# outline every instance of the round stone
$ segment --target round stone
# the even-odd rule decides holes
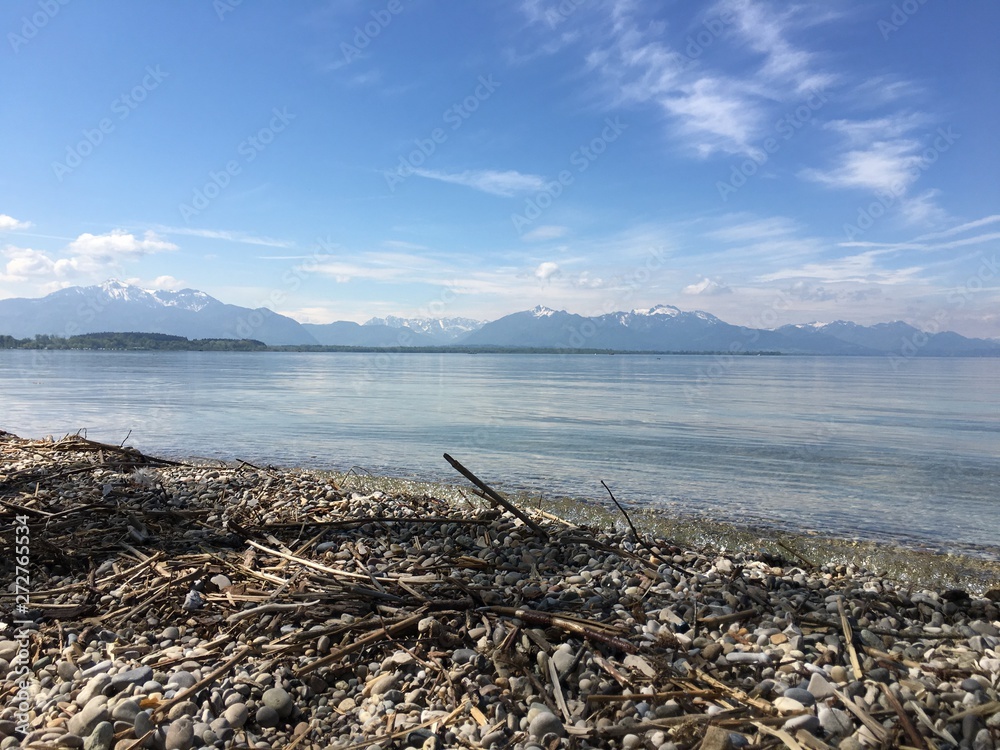
[[[230,727],[235,728],[240,728],[245,724],[248,718],[248,709],[245,703],[239,702],[231,705],[226,709],[223,715]]]
[[[815,697],[807,690],[799,688],[789,688],[784,691],[783,696],[796,701],[807,707],[815,704]]]
[[[282,718],[289,716],[293,709],[294,705],[291,697],[285,689],[279,687],[275,687],[267,690],[263,693],[262,700],[263,705],[274,710]]]
[[[172,722],[167,729],[165,741],[165,750],[189,750],[193,744],[194,736],[194,723],[190,717],[184,716]]]
[[[531,721],[529,725],[529,733],[532,737],[541,738],[546,734],[553,733],[560,737],[564,735],[565,731],[562,721],[556,716],[548,711],[540,711]]]
[[[278,712],[274,709],[264,704],[257,710],[255,718],[257,724],[261,727],[272,727],[277,725],[280,719]]]
[[[115,739],[115,727],[108,721],[103,721],[94,728],[94,731],[87,735],[87,739],[83,740],[83,750],[109,750],[111,744]]]

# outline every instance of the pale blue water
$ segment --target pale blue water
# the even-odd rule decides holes
[[[496,487],[606,501],[602,478],[625,503],[662,506],[663,512],[710,516],[719,520],[894,542],[951,551],[973,549],[991,556],[1000,553],[1000,361],[993,359],[913,359],[894,367],[884,358],[705,357],[420,354],[200,353],[119,353],[0,351],[0,428],[28,438],[85,431],[90,438],[119,444],[131,429],[129,443],[149,453],[175,457],[201,457],[346,470],[358,465],[373,473],[462,482],[440,456],[447,451]]]

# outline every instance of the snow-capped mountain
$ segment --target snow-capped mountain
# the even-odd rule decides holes
[[[38,334],[69,336],[85,333],[116,332],[164,333],[192,338],[251,338],[273,345],[317,345],[370,347],[477,346],[638,351],[733,352],[777,351],[786,353],[832,355],[969,356],[1000,356],[1000,341],[967,338],[952,332],[925,333],[902,321],[866,326],[846,321],[795,324],[769,330],[732,325],[705,311],[684,311],[669,305],[612,312],[590,317],[539,306],[486,323],[466,318],[373,318],[363,325],[342,321],[323,325],[303,324],[265,308],[253,309],[226,304],[199,290],[161,291],[147,290],[112,279],[100,285],[67,288],[37,299],[0,299],[0,334],[26,339]]]
[[[407,328],[413,331],[427,336],[441,344],[451,343],[463,336],[482,327],[486,322],[467,318],[460,317],[440,318],[404,318],[393,316],[374,317],[362,325],[367,326],[384,326],[396,329]]]
[[[110,280],[100,285],[62,289],[39,299],[16,298],[0,300],[0,332],[19,338],[43,334],[66,336],[87,333],[110,332],[133,332],[162,333],[192,338],[251,338],[270,344],[316,344],[315,340],[294,320],[264,308],[253,309],[225,304],[203,292],[187,288],[178,292],[148,290],[116,280]]]

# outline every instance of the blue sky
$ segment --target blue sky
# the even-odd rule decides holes
[[[363,321],[375,315],[496,317],[540,304],[588,315],[660,304],[706,310],[731,322],[763,326],[843,318],[865,323],[901,319],[925,328],[1000,338],[1000,182],[997,138],[1000,5],[986,0],[801,3],[729,0],[713,3],[548,0],[275,2],[10,0],[0,13],[0,82],[0,297],[39,296],[65,286],[122,278],[150,288],[196,288],[235,304],[270,307],[305,322]]]

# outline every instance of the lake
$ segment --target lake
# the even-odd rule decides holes
[[[607,501],[602,478],[627,506],[650,505],[669,513],[922,547],[994,555],[1000,551],[1000,360],[919,358],[892,363],[886,358],[436,354],[0,351],[0,429],[33,438],[85,431],[89,438],[117,444],[124,440],[147,453],[169,457],[199,457],[340,470],[358,466],[370,472],[435,481],[464,482],[441,457],[447,451],[488,482],[501,489]]]

